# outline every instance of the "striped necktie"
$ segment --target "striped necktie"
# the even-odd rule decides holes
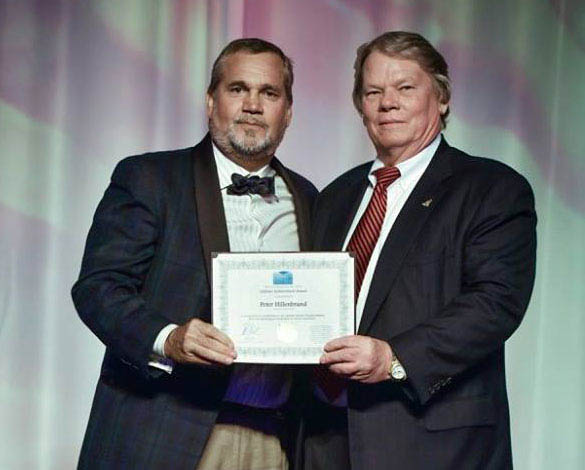
[[[358,298],[363,280],[368,266],[371,255],[379,237],[380,231],[385,217],[387,202],[387,187],[400,177],[400,172],[398,168],[394,167],[384,167],[375,171],[376,183],[371,199],[350,240],[347,247],[347,251],[352,251],[356,253],[356,261],[355,298]]]

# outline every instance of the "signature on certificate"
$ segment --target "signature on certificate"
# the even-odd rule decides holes
[[[251,336],[259,334],[260,330],[259,326],[253,323],[244,323],[243,328],[242,326],[242,331],[241,335],[244,336]]]

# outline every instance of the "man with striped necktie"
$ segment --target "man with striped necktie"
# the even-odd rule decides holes
[[[321,373],[315,374],[314,399],[305,424],[304,462],[306,470],[333,469],[371,470],[402,469],[504,469],[512,466],[508,409],[504,371],[504,343],[520,323],[528,303],[534,280],[536,236],[534,202],[531,188],[524,178],[502,163],[468,155],[448,145],[441,135],[449,112],[450,86],[447,63],[424,37],[410,32],[387,32],[357,50],[353,99],[376,151],[376,159],[347,172],[325,188],[317,200],[314,215],[314,250],[353,250],[356,258],[356,335],[335,339],[325,345]]]

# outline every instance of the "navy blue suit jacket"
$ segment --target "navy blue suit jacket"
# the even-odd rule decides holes
[[[404,366],[409,378],[405,383],[383,382],[372,386],[351,381],[348,391],[348,427],[352,470],[401,469],[499,469],[511,467],[510,433],[504,369],[504,342],[518,326],[526,310],[534,281],[536,244],[534,200],[530,186],[523,177],[502,163],[470,156],[450,146],[443,140],[391,229],[376,266],[358,332],[388,342]],[[314,250],[340,250],[364,193],[370,162],[340,176],[321,193],[316,203],[314,222]]]
[[[147,366],[156,335],[168,323],[181,324],[194,317],[210,322],[211,306],[209,281],[211,253],[230,251],[224,212],[210,138],[208,134],[195,148],[130,157],[118,164],[96,212],[88,237],[79,279],[72,289],[73,300],[81,318],[107,347],[79,462],[79,468],[104,469],[195,469],[213,424],[229,378],[230,369],[177,365],[171,375]],[[311,183],[273,159],[271,165],[284,180],[293,195],[301,249],[308,249],[310,212],[317,191]]]

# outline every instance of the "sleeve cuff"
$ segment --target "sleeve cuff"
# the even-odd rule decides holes
[[[171,323],[161,329],[156,338],[153,347],[153,353],[158,356],[162,358],[166,358],[164,351],[164,347],[166,340],[171,332],[179,326]]]
[[[148,366],[151,367],[162,370],[170,375],[172,372],[174,367],[174,363],[171,359],[165,358],[152,354],[148,363]]]
[[[148,366],[162,370],[169,374],[172,373],[174,366],[174,361],[166,357],[164,353],[164,347],[166,340],[171,332],[179,326],[175,324],[169,324],[161,329],[155,340],[153,347],[153,352],[150,356]]]

